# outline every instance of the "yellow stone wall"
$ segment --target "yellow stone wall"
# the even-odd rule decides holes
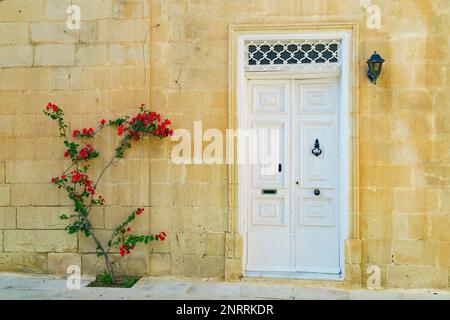
[[[82,24],[80,31],[68,31],[65,27],[67,0],[0,0],[0,270],[63,273],[67,264],[81,264],[85,273],[98,272],[102,265],[95,257],[91,243],[80,237],[67,235],[57,217],[69,203],[47,181],[66,165],[56,129],[39,111],[50,100],[64,107],[73,127],[94,126],[97,120],[134,112],[141,102],[151,104],[154,109],[170,117],[178,128],[192,129],[194,120],[203,120],[203,127],[225,130],[228,124],[228,28],[230,24],[271,24],[342,21],[356,22],[358,26],[359,84],[358,92],[359,207],[358,232],[346,245],[346,285],[366,285],[367,266],[376,265],[381,268],[382,285],[386,287],[421,287],[444,288],[449,287],[450,245],[450,115],[448,89],[448,35],[449,3],[445,0],[372,0],[382,11],[381,30],[369,30],[365,24],[369,16],[364,6],[369,0],[72,0],[81,7]],[[224,165],[175,165],[169,162],[171,144],[151,141],[139,145],[109,173],[101,191],[109,202],[106,208],[95,212],[95,226],[100,229],[110,229],[131,207],[146,206],[145,216],[135,226],[144,231],[167,231],[169,238],[164,244],[139,249],[138,253],[125,260],[116,259],[119,269],[136,273],[160,275],[166,274],[237,279],[241,273],[242,239],[236,232],[235,211],[227,208],[233,189],[229,184],[228,167]],[[366,81],[366,61],[374,50],[379,51],[387,61],[377,87]],[[105,153],[111,152],[114,141],[113,133],[109,133],[100,143]],[[150,27],[150,32],[145,45],[143,40]],[[146,53],[144,68],[143,47]]]

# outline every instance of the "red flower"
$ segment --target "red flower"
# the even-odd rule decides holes
[[[138,208],[136,212],[137,215],[140,215],[144,210],[144,208]]]
[[[121,136],[123,134],[125,127],[124,125],[119,125],[118,130],[118,135]]]
[[[67,157],[65,158],[69,157],[69,153],[67,150],[64,154],[64,157]]]
[[[78,130],[74,130],[72,135],[74,136],[72,137],[78,137],[76,136],[80,135],[81,132]]]
[[[131,230],[130,226],[129,228],[128,226],[127,231],[130,232]]]
[[[101,125],[105,125],[106,124],[106,120],[104,119],[103,119],[100,121]]]
[[[53,112],[57,112],[59,109],[59,107],[54,104],[53,104],[50,102],[49,102],[46,107],[46,110],[49,111],[50,111],[50,108]]]
[[[166,234],[163,232],[160,233],[155,236],[155,237],[161,241],[164,241],[166,238]]]

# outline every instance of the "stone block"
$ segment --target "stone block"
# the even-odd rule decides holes
[[[83,26],[80,30],[80,42],[83,43],[96,43],[98,40],[98,30],[97,23],[95,22],[83,22],[82,26]]]
[[[230,259],[226,258],[225,261],[225,281],[237,281],[241,280],[243,276],[243,272],[242,261],[241,259]]]
[[[10,198],[10,185],[4,184],[0,184],[0,206],[6,206],[10,205],[11,202]]]
[[[67,66],[74,65],[75,57],[75,46],[68,44],[44,44],[35,46],[35,65],[40,66]]]
[[[106,65],[108,61],[107,50],[106,46],[102,45],[94,45],[90,46],[79,46],[76,51],[75,60],[75,64],[81,66],[97,66]]]
[[[12,207],[0,207],[0,229],[15,229],[16,227],[16,208]]]
[[[387,265],[387,286],[394,288],[448,288],[448,268],[432,266],[394,265]]]
[[[361,265],[355,264],[346,264],[345,269],[345,284],[351,287],[361,287],[362,281],[362,274]]]
[[[229,232],[225,233],[225,256],[228,258],[233,258],[234,256],[235,242],[235,238],[233,233],[227,233]]]
[[[70,216],[73,212],[73,207],[19,207],[17,210],[17,228],[22,229],[39,229],[56,230],[60,229],[63,230],[69,223],[70,221],[58,219],[63,214]],[[93,207],[90,216],[90,220],[94,227],[103,227],[103,208],[97,208]]]
[[[433,239],[442,241],[446,241],[450,240],[450,219],[449,215],[433,215],[430,217],[429,224],[430,222],[429,231],[430,237]]]
[[[77,250],[77,235],[69,235],[65,230],[4,230],[4,251],[7,252],[72,252]]]
[[[49,206],[72,205],[72,204],[67,197],[67,195],[50,183],[44,184],[14,184],[10,185],[11,189],[11,204],[15,206],[27,206],[31,205],[36,206]],[[1,200],[2,188],[0,184],[0,206],[1,204]],[[8,198],[9,196],[9,190],[8,192]]]
[[[99,21],[98,28],[98,38],[99,42],[124,42],[129,41],[142,42],[149,28],[149,23],[148,19],[129,19],[125,20],[103,20]]]
[[[362,261],[362,241],[359,239],[349,239],[345,241],[345,262],[348,264],[355,264],[360,265]]]
[[[149,257],[149,271],[151,275],[165,275],[170,274],[171,268],[171,263],[170,254],[163,254],[157,253],[155,254],[150,254]]]
[[[6,166],[7,175],[6,180],[7,183],[23,183],[27,184],[34,183],[41,183],[50,182],[51,178],[56,175],[60,172],[62,172],[69,166],[69,162],[65,160],[63,161],[48,161],[26,160],[22,160],[20,161],[9,161]],[[55,186],[55,192],[57,189]]]
[[[108,49],[108,53],[109,59],[113,64],[120,65],[139,65],[139,66],[143,65],[143,50],[142,45],[138,44],[119,43],[115,43],[110,45]],[[148,65],[148,60],[149,54],[148,49],[145,49],[146,62]]]
[[[144,1],[136,0],[129,1],[125,2],[118,0],[113,0],[112,5],[112,16],[115,18],[135,18],[144,17],[143,10],[144,10],[144,6],[143,5]]]
[[[29,42],[28,35],[28,23],[8,22],[2,22],[0,25],[0,45],[12,45],[25,44]]]
[[[0,17],[0,21],[16,22],[29,21],[35,21],[44,19],[44,12],[43,7],[41,1],[29,0],[17,0],[13,1],[0,1],[0,10],[1,14]]]
[[[208,233],[207,236],[207,255],[210,256],[221,256],[223,257],[225,253],[225,233]]]
[[[18,252],[10,253],[4,252],[6,253],[0,253],[0,271],[5,272],[18,272],[39,273],[43,273],[47,272],[47,254],[41,253],[34,253]]]
[[[400,265],[435,265],[436,263],[438,246],[437,245],[437,241],[429,240],[395,240],[392,244],[392,258],[394,263]]]
[[[438,243],[438,265],[441,266],[446,267],[450,267],[450,241],[441,241],[439,242]]]
[[[28,67],[32,65],[33,61],[33,46],[8,46],[6,47],[0,47],[0,67]]]
[[[78,30],[71,30],[67,28],[66,21],[58,23],[52,23],[44,22],[34,23],[30,24],[30,38],[33,43],[73,43],[78,42],[79,34]],[[67,19],[68,15],[66,13],[65,18]]]
[[[183,255],[182,264],[183,268],[182,271],[184,275],[189,276],[198,277],[200,274],[200,256],[196,255],[186,254],[188,255]]]
[[[199,263],[199,267],[200,271],[199,275],[202,277],[223,279],[225,275],[225,257],[223,256],[205,256],[200,258]]]
[[[396,214],[392,216],[392,235],[393,239],[400,240],[425,240],[427,237],[428,224],[427,219],[428,221],[427,215],[421,214]]]

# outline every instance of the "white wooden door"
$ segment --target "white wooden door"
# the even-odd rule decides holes
[[[340,274],[339,195],[339,139],[338,80],[329,80],[253,80],[248,82],[248,127],[255,130],[255,147],[258,161],[250,166],[249,178],[248,203],[246,272]]]

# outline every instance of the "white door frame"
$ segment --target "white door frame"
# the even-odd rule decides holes
[[[238,128],[247,130],[247,80],[252,79],[294,79],[339,78],[339,131],[340,141],[339,152],[340,174],[339,185],[340,247],[340,275],[332,275],[299,273],[293,276],[280,274],[270,274],[270,277],[315,279],[324,280],[344,280],[345,271],[344,250],[344,243],[349,235],[350,166],[350,139],[351,135],[350,128],[350,110],[351,98],[349,94],[350,88],[349,44],[351,37],[351,31],[340,30],[335,32],[323,31],[308,31],[297,33],[257,33],[251,32],[238,35],[236,64],[237,86],[237,108]],[[260,72],[245,72],[245,42],[249,40],[275,40],[292,39],[337,39],[341,40],[342,67],[339,75],[336,71],[315,71],[307,70]],[[238,191],[238,231],[243,237],[242,269],[245,276],[269,276],[265,274],[246,273],[245,267],[247,263],[247,238],[246,240],[248,200],[247,193],[249,180],[247,174],[249,169],[244,165],[239,165],[237,169],[238,181],[237,187]]]

